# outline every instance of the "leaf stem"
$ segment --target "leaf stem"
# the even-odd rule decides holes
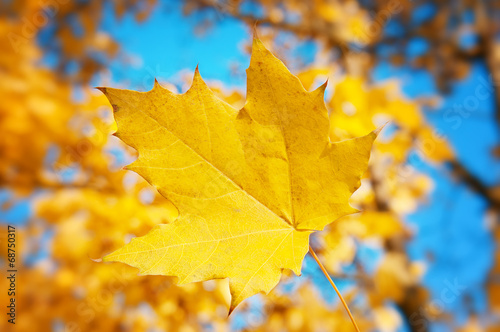
[[[356,323],[354,318],[351,313],[347,304],[333,281],[326,270],[323,265],[318,258],[316,254],[311,246],[309,246],[309,251],[319,266],[323,273],[327,278],[334,289],[339,298],[348,314],[353,324],[356,331],[361,332],[360,331]]]

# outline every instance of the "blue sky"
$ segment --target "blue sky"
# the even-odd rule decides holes
[[[113,80],[119,84],[129,81],[128,88],[134,88],[146,90],[152,88],[154,76],[162,80],[167,80],[173,78],[182,70],[194,71],[197,64],[203,77],[207,79],[219,80],[235,87],[245,87],[245,81],[231,75],[229,64],[248,65],[250,57],[242,51],[243,42],[251,37],[246,26],[237,20],[225,19],[219,24],[213,26],[200,36],[195,32],[196,24],[200,20],[196,17],[187,17],[182,15],[179,5],[172,4],[156,10],[148,20],[139,26],[130,15],[126,15],[121,22],[109,21],[105,24],[107,30],[112,31],[113,35],[122,46],[125,53],[138,59],[138,65],[132,66],[126,66],[116,61],[111,68]]]

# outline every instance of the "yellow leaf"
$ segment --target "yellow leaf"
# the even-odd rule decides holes
[[[228,278],[232,297],[231,311],[244,299],[261,291],[268,292],[278,283],[283,269],[291,269],[299,276],[302,261],[308,250],[308,236],[342,216],[357,211],[348,204],[349,197],[359,187],[359,180],[366,168],[375,132],[360,138],[334,143],[329,140],[329,120],[323,97],[325,85],[312,92],[307,92],[296,77],[255,38],[248,76],[247,104],[238,111],[216,97],[203,81],[197,69],[191,87],[185,94],[177,95],[156,84],[151,91],[144,93],[132,91],[102,88],[114,108],[118,131],[116,135],[139,152],[139,159],[127,167],[142,176],[179,209],[179,217],[173,223],[157,225],[148,235],[132,240],[129,244],[105,257],[104,261],[119,261],[138,268],[142,274],[177,276],[179,284],[212,279]]]

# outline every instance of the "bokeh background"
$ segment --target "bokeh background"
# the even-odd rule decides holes
[[[243,106],[253,30],[310,90],[329,80],[325,102],[331,114],[331,139],[335,141],[362,135],[390,120],[375,145],[367,173],[351,202],[364,212],[340,219],[313,237],[312,244],[346,298],[362,331],[500,331],[500,161],[500,5],[499,1],[353,0],[276,1],[204,0],[183,1],[119,0],[6,0],[0,2],[0,270],[0,307],[7,306],[7,224],[17,227],[17,321],[13,327],[2,312],[0,331],[352,331],[352,327],[332,290],[310,256],[305,259],[301,278],[286,272],[280,285],[267,296],[257,295],[246,301],[227,319],[228,293],[226,281],[213,281],[177,287],[169,277],[151,276],[139,277],[134,269],[118,264],[105,264],[92,261],[145,233],[156,224],[175,221],[176,210],[138,176],[121,168],[135,159],[135,152],[111,135],[115,129],[111,109],[96,85],[148,91],[157,77],[163,86],[180,93],[188,89],[196,64],[211,88],[222,98],[236,107]]]

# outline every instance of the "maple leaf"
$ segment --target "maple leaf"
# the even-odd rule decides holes
[[[344,215],[356,212],[347,201],[359,185],[360,178],[366,169],[371,147],[376,135],[375,131],[361,138],[333,143],[329,141],[329,119],[323,96],[326,84],[311,92],[306,91],[297,77],[291,74],[282,62],[273,56],[258,39],[254,39],[250,66],[247,71],[248,83],[246,105],[238,111],[215,96],[204,82],[196,68],[192,86],[185,94],[177,95],[163,88],[156,82],[152,91],[146,92],[101,88],[113,106],[118,127],[117,136],[138,151],[140,157],[127,168],[141,175],[179,209],[179,216],[173,223],[157,225],[148,235],[136,238],[120,249],[104,257],[104,261],[118,261],[139,268],[142,275],[165,275],[177,277],[179,284],[213,279],[228,278],[232,297],[230,312],[243,300],[261,291],[268,292],[278,284],[283,269],[290,269],[300,276],[302,261],[308,250],[309,235]]]

